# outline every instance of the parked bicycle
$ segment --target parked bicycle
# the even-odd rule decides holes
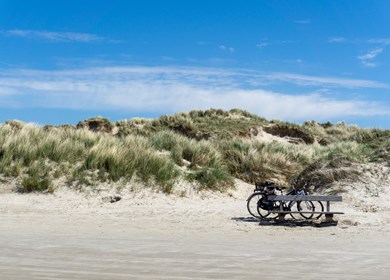
[[[254,191],[247,199],[247,209],[251,215],[257,218],[268,218],[273,219],[277,217],[279,214],[272,211],[280,211],[280,202],[268,200],[268,195],[276,195],[276,191],[279,191],[282,196],[284,187],[276,186],[274,182],[267,181],[262,183],[256,183]],[[306,219],[318,219],[323,215],[314,212],[324,212],[324,205],[319,201],[291,201],[289,202],[282,202],[282,211],[294,212],[296,213],[289,213],[293,219],[298,219],[300,216]],[[301,189],[297,190],[294,183],[293,183],[290,190],[284,195],[295,195],[297,196],[308,195],[308,192],[304,189],[308,186],[305,184]],[[298,216],[296,212],[299,212]]]

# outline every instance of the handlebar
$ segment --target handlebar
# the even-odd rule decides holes
[[[256,183],[255,182],[256,189],[255,187],[255,191],[264,191],[266,188],[268,191],[279,190],[277,191],[281,191],[286,187],[280,186],[276,186],[274,182],[270,181],[264,181],[266,182]]]

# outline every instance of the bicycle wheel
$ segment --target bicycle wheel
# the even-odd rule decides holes
[[[272,202],[265,199],[267,198],[263,197],[258,201],[257,210],[257,211],[260,217],[265,218],[275,219],[278,215],[277,213],[270,213],[269,211],[274,209],[277,210],[278,210],[279,207],[276,206],[279,205],[279,202]]]
[[[297,207],[300,212],[299,214],[304,218],[306,219],[310,219],[313,218],[314,214],[312,213],[306,213],[309,212],[314,212],[315,208],[313,203],[310,201],[300,201],[298,202],[297,203]]]
[[[260,214],[258,211],[258,203],[261,198],[262,198],[262,194],[260,193],[253,193],[247,200],[247,209],[250,214],[254,217],[258,218],[262,217],[266,217],[266,214],[265,216],[261,215]]]
[[[294,201],[290,201],[288,205],[288,209],[292,211],[301,211],[299,210],[299,206],[298,203],[300,202]],[[298,219],[302,217],[300,213],[290,213],[290,216],[294,219]]]
[[[324,211],[324,207],[321,201],[312,201],[313,206],[314,208],[313,212],[322,212]],[[319,214],[314,214],[313,217],[315,219],[319,219],[323,214],[321,213]]]
[[[269,210],[262,209],[261,207],[258,207],[258,213],[264,218],[266,217],[270,219],[276,219],[278,217],[278,213],[270,213]],[[280,203],[279,201],[276,201],[272,202],[272,209],[278,211],[279,211],[280,207]]]

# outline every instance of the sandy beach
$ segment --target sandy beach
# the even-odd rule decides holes
[[[99,1],[0,0],[0,280],[192,280],[252,280],[390,280],[390,0],[352,0],[294,1],[290,0],[214,1],[103,0]]]
[[[345,211],[345,215],[337,217],[338,225],[329,227],[301,226],[280,226],[260,225],[256,219],[251,218],[246,209],[245,199],[252,191],[253,186],[238,182],[238,188],[225,194],[217,193],[199,193],[188,189],[169,196],[152,190],[122,191],[118,202],[110,203],[110,199],[116,195],[112,192],[102,191],[98,193],[81,193],[64,188],[52,194],[20,194],[12,192],[3,192],[0,196],[0,267],[1,279],[279,279],[287,277],[306,279],[329,277],[333,279],[387,279],[390,272],[389,209],[384,208],[374,212],[365,210],[362,204],[358,205],[351,197],[333,206],[334,210]]]

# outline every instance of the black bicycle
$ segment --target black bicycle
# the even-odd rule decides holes
[[[272,201],[268,199],[268,195],[276,195],[275,191],[280,191],[282,195],[284,187],[276,186],[273,182],[267,181],[262,183],[256,183],[254,191],[247,199],[247,208],[249,213],[256,218],[268,218],[273,219],[277,217],[279,214],[272,211],[280,211],[280,201]],[[291,201],[287,203],[282,201],[282,207],[283,211],[294,212],[299,212],[297,213],[290,213],[290,216],[294,219],[298,219],[300,216],[306,219],[317,219],[321,217],[321,213],[318,214],[313,212],[323,212],[324,210],[323,204],[319,201]],[[308,194],[305,189],[307,183],[300,189],[296,191],[295,184],[292,184],[290,191],[285,194],[288,195],[294,195],[299,196]]]

